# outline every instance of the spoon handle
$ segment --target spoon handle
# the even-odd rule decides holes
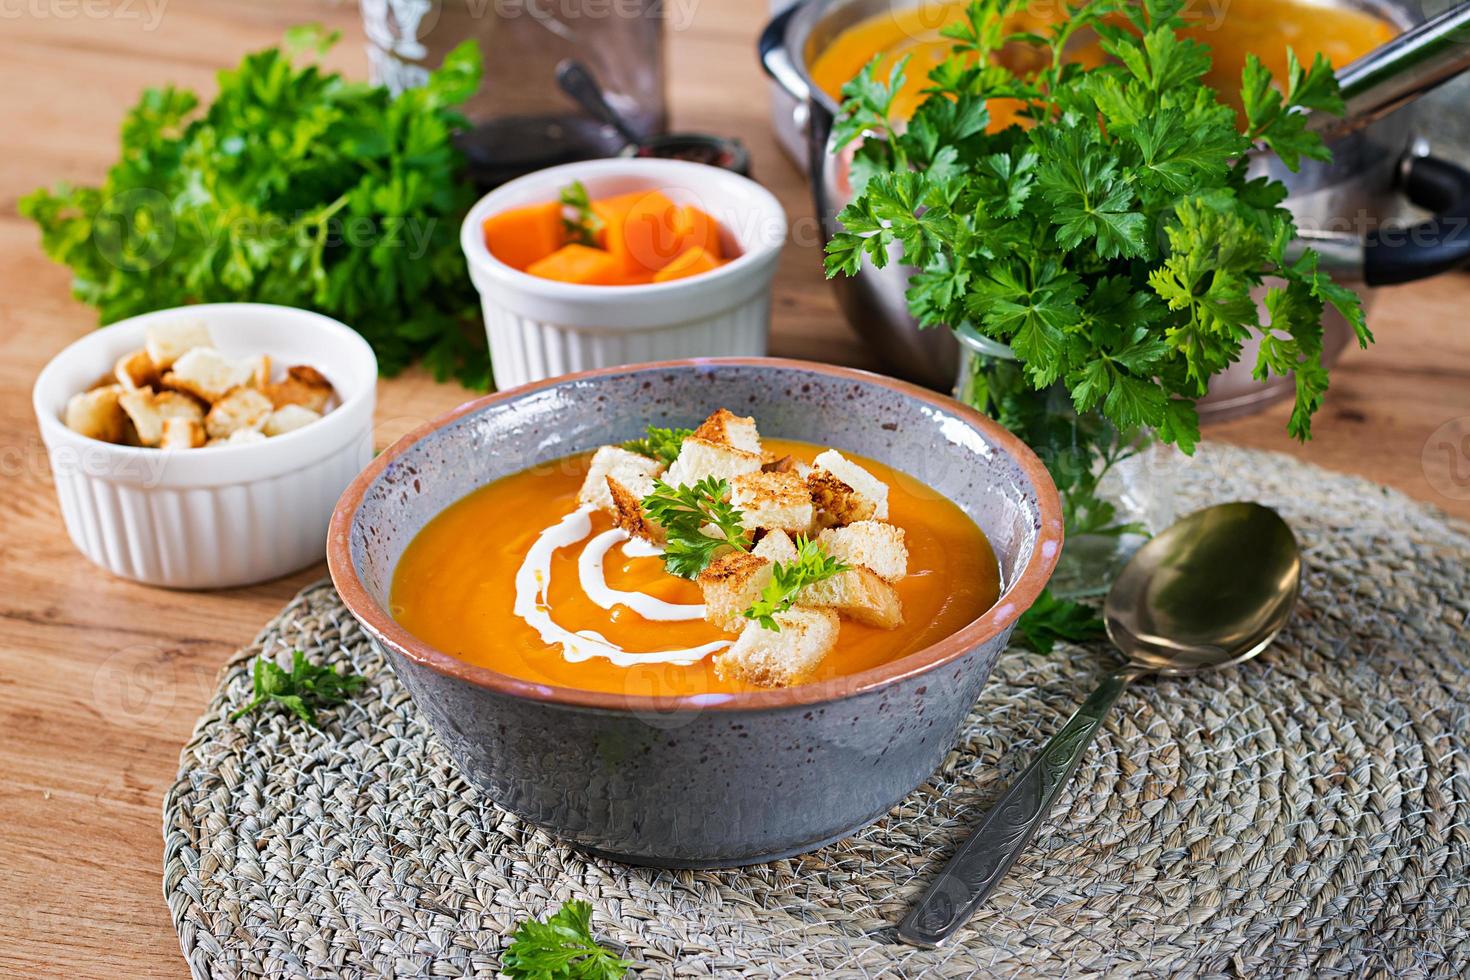
[[[899,926],[898,938],[907,944],[927,948],[939,945],[964,924],[1000,882],[1033,837],[1063,787],[1067,784],[1109,709],[1137,673],[1127,667],[1109,674],[984,818],[978,829],[967,839]]]
[[[599,83],[585,65],[572,59],[565,59],[556,66],[555,73],[556,80],[561,89],[598,121],[613,128],[630,145],[638,145],[640,137],[611,105]]]

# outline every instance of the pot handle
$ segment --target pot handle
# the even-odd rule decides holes
[[[1374,230],[1367,235],[1363,247],[1363,278],[1368,286],[1377,286],[1416,281],[1452,269],[1470,260],[1470,171],[1456,164],[1431,156],[1413,156],[1406,161],[1402,183],[1405,194],[1411,202],[1435,213],[1434,217],[1405,228]]]
[[[790,95],[804,105],[810,96],[810,89],[798,70],[785,43],[787,28],[792,18],[803,5],[794,3],[769,21],[759,37],[758,44],[759,57],[766,73],[772,78]]]

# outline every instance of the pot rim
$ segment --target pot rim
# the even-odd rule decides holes
[[[723,357],[671,360],[597,369],[564,375],[470,400],[400,438],[357,475],[337,503],[329,528],[327,554],[330,577],[346,607],[376,642],[419,665],[445,676],[510,697],[556,705],[619,712],[670,714],[722,710],[763,710],[832,702],[870,692],[947,665],[997,636],[1032,605],[1050,577],[1062,550],[1063,526],[1059,493],[1041,460],[1017,436],[962,403],[911,384],[862,370],[791,359],[752,357]],[[673,696],[620,694],[541,684],[468,663],[420,641],[399,624],[368,594],[351,559],[351,532],[368,490],[391,464],[426,437],[471,414],[513,402],[549,387],[631,372],[715,368],[777,368],[878,385],[957,417],[1017,463],[1035,493],[1040,521],[1030,558],[989,609],[958,631],[925,648],[869,670],[814,683],[761,691]]]

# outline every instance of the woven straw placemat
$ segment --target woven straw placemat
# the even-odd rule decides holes
[[[594,929],[650,976],[866,977],[1071,976],[1465,976],[1470,956],[1470,529],[1392,491],[1268,454],[1208,445],[1193,465],[1183,506],[1248,497],[1276,506],[1292,522],[1305,549],[1306,574],[1300,610],[1279,642],[1256,661],[1224,674],[1135,684],[1118,704],[1049,821],[983,911],[944,948],[926,952],[894,944],[891,927],[978,817],[1087,694],[1109,659],[1103,647],[1003,655],[958,744],[935,776],[871,828],[812,854],[741,871],[675,872],[630,867],[577,853],[494,806],[462,780],[400,686],[325,583],[305,590],[224,671],[218,692],[182,754],[179,778],[165,799],[165,896],[195,977],[493,976],[508,935],[525,916],[543,916],[574,896],[594,903]],[[226,721],[247,698],[251,657],[296,649],[369,675],[372,684],[313,731],[279,711]]]

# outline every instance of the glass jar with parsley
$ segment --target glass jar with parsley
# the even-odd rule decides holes
[[[1099,411],[1077,412],[1065,385],[1057,382],[1040,391],[1029,386],[1011,348],[988,339],[966,323],[954,331],[961,344],[961,358],[954,391],[955,398],[995,419],[1023,438],[1049,468],[1062,500],[1067,543],[1050,585],[1063,598],[1083,598],[1104,594],[1115,575],[1148,537],[1172,524],[1176,516],[1175,491],[1188,458],[1148,429],[1123,433]]]

